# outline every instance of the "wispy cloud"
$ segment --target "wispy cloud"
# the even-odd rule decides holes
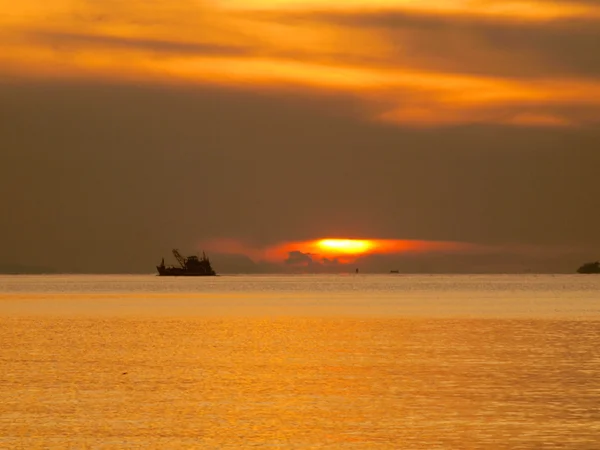
[[[62,48],[66,50],[89,51],[95,49],[120,49],[153,52],[158,54],[175,55],[212,56],[226,57],[247,55],[252,54],[252,49],[241,45],[228,45],[215,43],[191,42],[135,37],[88,34],[82,33],[48,31],[41,30],[30,33],[28,36],[31,40],[50,45],[58,49]]]
[[[325,2],[318,0],[221,0],[217,3],[229,9],[250,10],[312,11],[319,10],[367,12],[374,11],[392,11],[423,12],[444,15],[474,16],[524,20],[545,20],[586,17],[600,17],[600,10],[597,4],[593,0],[581,1],[514,0],[423,0],[419,1],[407,0],[332,0]]]
[[[48,4],[35,0],[11,4],[0,18],[0,37],[10,44],[0,55],[0,62],[7,72],[22,77],[88,77],[161,83],[187,83],[229,85],[251,89],[282,89],[290,87],[333,92],[361,99],[364,106],[362,114],[365,119],[407,126],[445,126],[461,124],[490,123],[532,127],[572,127],[598,123],[600,115],[600,60],[594,47],[600,36],[600,6],[594,2],[496,1],[344,1],[214,1],[92,2],[64,0]]]

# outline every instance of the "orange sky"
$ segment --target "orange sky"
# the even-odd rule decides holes
[[[600,19],[600,6],[588,2],[431,0],[427,1],[371,0],[332,1],[302,0],[169,0],[143,1],[23,0],[16,2],[0,0],[0,37],[3,43],[0,59],[5,75],[32,78],[90,78],[124,82],[214,84],[252,89],[307,89],[353,96],[362,100],[364,119],[413,126],[427,126],[472,123],[500,123],[516,126],[557,127],[590,125],[600,120],[600,82],[594,71],[574,70],[553,53],[557,37],[571,27],[594,27]],[[503,47],[505,37],[512,42],[521,35],[526,48],[521,55]],[[536,38],[544,33],[550,36],[547,43]],[[581,67],[587,68],[583,52]]]

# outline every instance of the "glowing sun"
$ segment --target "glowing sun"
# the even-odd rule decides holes
[[[317,246],[322,250],[328,252],[351,254],[361,254],[366,252],[372,248],[373,246],[372,242],[368,240],[342,239],[322,239],[317,242]]]

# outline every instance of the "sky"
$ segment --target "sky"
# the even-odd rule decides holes
[[[443,0],[144,0],[0,0],[0,267],[34,266],[72,272],[150,272],[175,247],[186,253],[208,250],[218,272],[344,272],[359,267],[367,272],[572,272],[584,261],[600,259],[600,51],[600,1]],[[366,239],[377,244],[349,255],[316,245],[325,239]]]

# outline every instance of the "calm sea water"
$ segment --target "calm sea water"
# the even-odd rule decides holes
[[[0,449],[225,449],[232,448],[433,449],[600,449],[600,276],[350,276],[236,276],[205,279],[173,279],[150,276],[0,276]]]

